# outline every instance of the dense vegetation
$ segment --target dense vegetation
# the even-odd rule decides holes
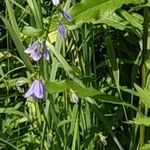
[[[59,0],[0,0],[0,149],[5,150],[64,150],[138,150],[150,150],[150,128],[149,108],[150,106],[150,38],[150,26],[149,22],[150,14],[150,0]]]

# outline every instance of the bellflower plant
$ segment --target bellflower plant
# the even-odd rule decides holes
[[[32,98],[43,99],[45,95],[45,90],[43,82],[40,80],[35,80],[27,91],[24,96],[26,98],[30,96],[34,97]]]

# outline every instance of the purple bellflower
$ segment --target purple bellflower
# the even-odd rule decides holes
[[[35,80],[27,91],[24,96],[26,98],[30,96],[34,97],[32,98],[43,99],[45,95],[45,91],[43,82],[39,80]]]
[[[60,0],[52,0],[53,5],[57,6],[59,4]]]
[[[70,14],[66,11],[63,10],[62,13],[63,16],[66,20],[71,21],[72,18],[71,18]]]
[[[42,55],[40,51],[41,45],[42,44],[38,41],[36,41],[32,43],[33,44],[29,46],[24,52],[31,55],[32,59],[35,61],[37,61],[41,59]]]
[[[30,55],[34,61],[39,61],[41,59],[42,55],[41,51],[40,53],[41,48],[42,50],[43,44],[38,41],[36,41],[32,43],[33,44],[29,46],[24,52],[28,54],[30,54]],[[43,56],[46,60],[48,60],[50,59],[50,53],[47,47],[45,45],[43,53]]]
[[[61,36],[65,38],[67,34],[67,32],[64,26],[60,23],[58,23],[58,30]]]

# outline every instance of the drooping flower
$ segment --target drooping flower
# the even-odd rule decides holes
[[[65,38],[67,33],[67,32],[64,26],[60,23],[58,23],[58,30],[61,36]]]
[[[27,91],[24,96],[26,98],[30,96],[34,97],[32,98],[43,99],[45,95],[45,91],[43,82],[40,80],[35,80]]]
[[[34,61],[39,61],[42,57],[42,56],[47,60],[51,59],[50,58],[50,52],[47,47],[46,45],[41,42],[40,43],[37,39],[37,41],[33,42],[24,52],[30,55]],[[42,53],[41,52],[44,47],[44,49]]]
[[[79,99],[77,95],[76,95],[73,91],[71,95],[72,100],[74,103],[78,103]]]
[[[70,14],[66,11],[63,10],[62,13],[63,16],[66,20],[71,21],[72,18],[71,18]]]
[[[41,59],[42,55],[40,51],[41,45],[42,44],[38,41],[36,41],[32,43],[33,44],[29,46],[24,52],[31,55],[32,59],[35,61],[37,61]]]
[[[59,4],[60,0],[52,0],[52,3],[56,6]]]
[[[46,46],[43,52],[43,55],[46,60],[48,61],[50,58],[50,53],[47,47]]]

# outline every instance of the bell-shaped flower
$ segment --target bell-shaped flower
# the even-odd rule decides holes
[[[60,23],[58,23],[58,30],[61,36],[65,38],[67,34],[67,32],[64,26]]]
[[[63,10],[62,13],[63,16],[66,20],[71,21],[72,18],[71,18],[70,14],[66,11]]]
[[[35,80],[27,91],[24,96],[26,98],[30,96],[34,97],[32,98],[43,99],[45,95],[45,90],[43,82],[39,80]]]
[[[28,54],[30,54],[34,52],[39,46],[39,41],[34,41],[24,52]]]
[[[43,52],[43,56],[47,61],[50,60],[50,52],[46,46]]]
[[[41,59],[42,55],[40,51],[41,45],[42,44],[38,41],[36,41],[32,43],[33,44],[29,46],[24,52],[28,54],[30,54],[30,55],[34,61],[37,61]]]
[[[53,5],[57,6],[59,4],[60,0],[52,0]]]

